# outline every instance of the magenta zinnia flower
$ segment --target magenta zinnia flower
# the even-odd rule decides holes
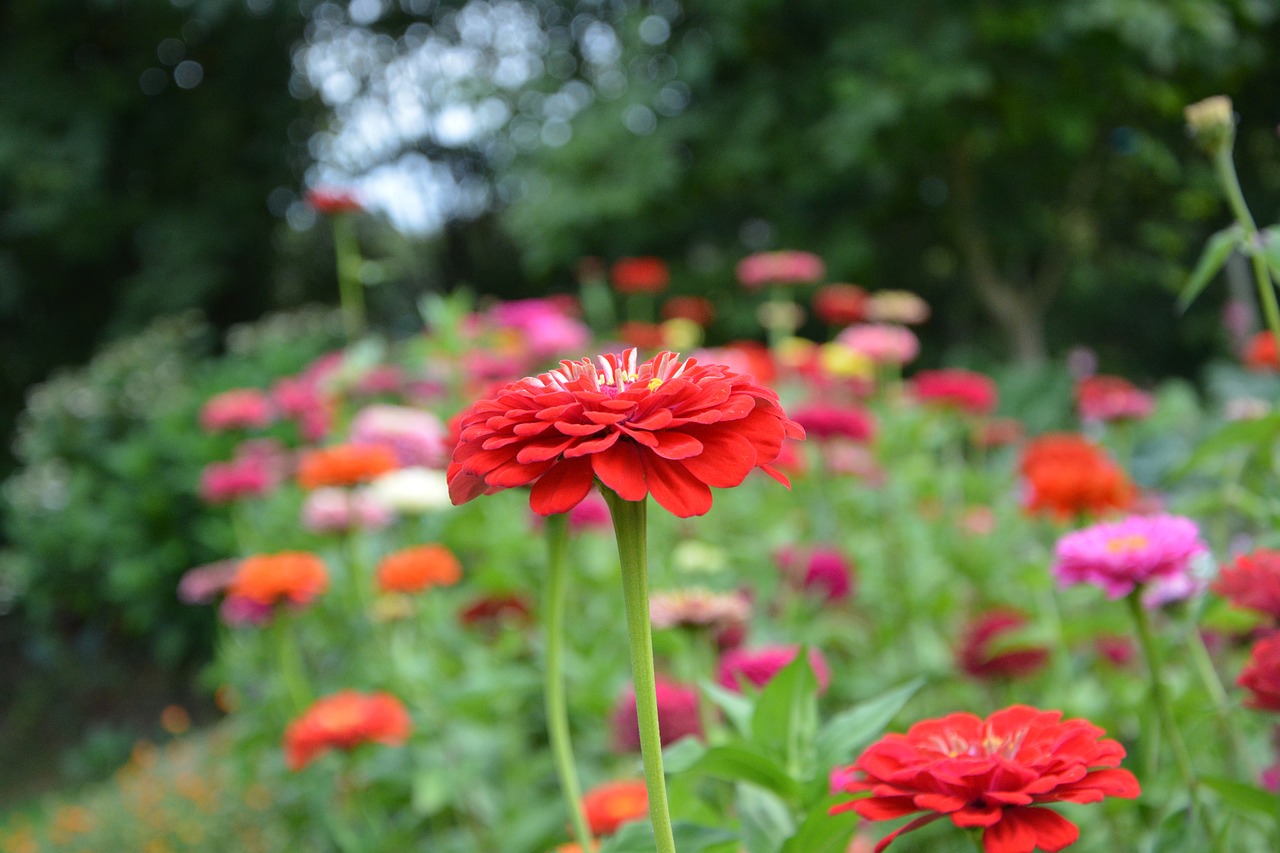
[[[699,696],[696,689],[658,676],[655,686],[661,743],[666,746],[688,736],[704,737],[699,714]],[[640,749],[640,740],[637,718],[636,698],[634,688],[629,688],[619,700],[612,713],[613,746],[616,752],[630,752]]]
[[[1103,588],[1111,598],[1119,598],[1131,592],[1135,587],[1189,573],[1192,560],[1208,552],[1195,523],[1186,517],[1167,515],[1131,516],[1118,522],[1102,523],[1068,534],[1058,541],[1053,572],[1061,584],[1091,583]]]
[[[641,501],[651,494],[658,503],[679,517],[702,515],[712,507],[712,488],[737,487],[756,466],[788,486],[786,478],[771,466],[781,451],[783,438],[803,438],[803,429],[784,414],[775,392],[718,364],[702,364],[666,351],[638,366],[635,349],[599,357],[597,366],[588,359],[561,362],[561,368],[506,385],[489,398],[475,403],[459,420],[460,438],[447,474],[454,504],[508,488],[532,484],[530,507],[542,516],[569,511],[584,499],[597,479],[627,501]]]
[[[809,252],[789,250],[756,253],[740,261],[735,269],[738,280],[746,288],[757,289],[770,284],[799,284],[816,282],[825,275],[825,266],[821,258]]]
[[[735,692],[740,691],[740,678],[762,689],[784,668],[794,660],[799,650],[797,646],[767,646],[754,649],[733,649],[722,655],[718,668],[717,679],[720,685]],[[819,691],[824,693],[830,682],[830,670],[821,652],[815,648],[809,648],[809,662],[819,686]]]

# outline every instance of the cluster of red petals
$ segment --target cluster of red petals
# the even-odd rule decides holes
[[[346,444],[309,451],[300,460],[297,475],[298,482],[305,490],[329,486],[342,487],[370,481],[399,467],[399,460],[394,449],[385,445],[367,445]]]
[[[1015,704],[984,719],[963,712],[917,723],[905,734],[889,734],[867,749],[850,768],[833,772],[846,792],[871,795],[832,807],[833,814],[852,809],[867,821],[890,820],[923,811],[927,813],[884,838],[875,849],[884,850],[897,836],[945,817],[959,828],[981,827],[985,853],[1030,853],[1034,850],[1059,851],[1078,840],[1078,827],[1054,811],[1036,806],[1054,802],[1093,803],[1108,797],[1135,798],[1141,793],[1135,776],[1118,767],[1126,752],[1117,741],[1102,738],[1103,730],[1082,719],[1062,720],[1062,713]]]
[[[1231,565],[1222,567],[1218,577],[1211,587],[1214,592],[1230,601],[1236,607],[1256,611],[1280,622],[1280,551],[1268,549],[1258,549],[1251,553],[1239,555]]]
[[[621,294],[644,293],[658,293],[666,289],[670,281],[670,273],[667,265],[662,259],[655,257],[632,257],[620,259],[613,264],[610,277],[614,290]]]
[[[785,484],[787,479],[770,466],[780,453],[784,438],[803,438],[803,429],[787,417],[773,391],[718,364],[704,365],[666,351],[638,366],[634,349],[622,354],[601,356],[597,367],[589,359],[562,362],[561,369],[511,383],[471,407],[460,420],[460,438],[447,472],[451,498],[456,505],[504,489],[532,484],[530,507],[541,516],[566,512],[584,500],[596,478],[626,501],[641,501],[651,494],[659,504],[681,518],[705,514],[712,505],[711,488],[737,487],[756,466]]]
[[[403,704],[394,696],[384,692],[364,694],[351,690],[346,690],[318,700],[287,727],[284,737],[287,764],[291,770],[300,770],[322,753],[331,749],[350,750],[364,743],[403,744],[411,731],[411,720]]]
[[[797,410],[793,414],[793,418],[804,430],[808,437],[819,439],[844,438],[855,441],[864,442],[874,439],[876,426],[873,416],[867,410],[857,407],[818,403],[809,405]]]
[[[377,580],[380,589],[386,592],[418,592],[434,586],[449,586],[457,583],[461,577],[461,566],[457,558],[448,548],[438,544],[429,544],[407,548],[390,554],[383,558],[377,568]]]
[[[963,634],[962,643],[957,656],[960,668],[970,676],[981,679],[1002,678],[1020,678],[1031,674],[1042,668],[1048,662],[1049,652],[1045,647],[1024,646],[1013,648],[1002,647],[1001,638],[1024,627],[1028,621],[1026,615],[1011,609],[997,608],[984,613],[971,623]]]
[[[1273,634],[1258,641],[1251,651],[1250,659],[1237,680],[1237,684],[1249,691],[1251,697],[1244,702],[1247,707],[1265,711],[1280,712],[1280,634]]]
[[[1042,436],[1029,442],[1023,452],[1019,468],[1027,486],[1026,507],[1029,512],[1042,513],[1064,518],[1085,514],[1099,515],[1111,510],[1126,510],[1134,504],[1135,488],[1125,473],[1104,451],[1077,434],[1060,433]]]
[[[1148,417],[1154,409],[1154,400],[1150,394],[1139,389],[1121,377],[1101,375],[1094,375],[1080,380],[1075,387],[1077,410],[1082,420],[1107,422],[1123,420],[1134,420]]]
[[[586,793],[582,799],[582,808],[590,830],[595,835],[608,835],[614,833],[622,824],[647,817],[649,813],[648,793],[644,780],[626,780],[601,784]]]
[[[962,411],[977,415],[989,414],[996,409],[998,399],[996,385],[991,378],[982,374],[962,369],[924,370],[916,374],[911,381],[911,389],[914,396],[919,401],[955,407]]]
[[[844,283],[823,285],[815,293],[812,300],[813,312],[823,323],[839,328],[867,320],[871,300],[867,291],[856,285]]]
[[[491,594],[475,599],[460,611],[458,617],[460,622],[467,627],[494,629],[505,621],[523,624],[531,622],[531,608],[526,599],[513,594]]]
[[[1242,360],[1245,366],[1256,371],[1280,371],[1280,349],[1274,335],[1269,331],[1262,331],[1254,335],[1248,343],[1242,356]]]
[[[241,562],[227,589],[228,597],[247,600],[266,607],[282,603],[298,605],[307,604],[326,590],[328,585],[328,575],[324,562],[316,555],[306,552],[283,552],[274,554],[250,556]]]
[[[319,213],[327,215],[363,211],[365,207],[356,194],[350,190],[328,187],[316,187],[306,191],[305,196],[306,203]]]

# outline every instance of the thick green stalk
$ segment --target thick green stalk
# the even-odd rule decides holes
[[[358,339],[365,332],[366,320],[363,288],[359,274],[361,258],[353,222],[349,214],[337,214],[332,219],[335,251],[336,269],[345,332],[349,343]]]
[[[1230,145],[1222,145],[1213,154],[1213,161],[1217,175],[1226,195],[1230,207],[1239,225],[1245,230],[1245,241],[1253,242],[1258,234],[1258,229],[1245,201],[1234,164]],[[1251,255],[1251,263],[1260,301],[1268,328],[1278,341],[1280,341],[1280,308],[1265,259],[1256,252]]]
[[[612,515],[620,558],[626,616],[641,749],[657,853],[676,853],[665,783],[659,727],[649,607],[646,526],[646,501],[635,502],[623,500],[606,488],[604,493]]]
[[[1151,697],[1162,726],[1165,730],[1178,769],[1191,801],[1192,820],[1199,820],[1202,816],[1199,795],[1199,781],[1192,766],[1188,750],[1177,723],[1164,681],[1162,665],[1151,629],[1147,613],[1141,601],[1141,587],[1137,587],[1126,599],[1138,635],[1140,646],[1147,664],[1151,686]]]
[[[573,759],[563,673],[567,567],[565,557],[567,545],[567,515],[557,514],[547,518],[545,528],[548,547],[548,575],[545,596],[545,643],[544,694],[549,738],[562,792],[576,841],[585,852],[591,849],[592,837],[581,806],[581,790]]]

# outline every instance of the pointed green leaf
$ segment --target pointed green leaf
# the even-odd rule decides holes
[[[865,701],[834,717],[824,726],[817,738],[817,750],[827,764],[834,766],[846,764],[854,760],[856,752],[877,737],[914,694],[924,684],[923,679],[915,679],[907,684]]]
[[[1260,231],[1253,249],[1256,254],[1263,258],[1274,280],[1280,283],[1280,225],[1274,225]]]
[[[780,798],[771,792],[749,783],[741,782],[737,786],[736,808],[742,823],[742,839],[748,853],[779,853],[785,841],[795,833],[795,824],[789,808]]]
[[[1210,776],[1200,779],[1205,786],[1219,795],[1224,803],[1238,812],[1257,815],[1270,820],[1275,818],[1278,806],[1276,795],[1255,786],[1224,778]]]
[[[1210,237],[1196,266],[1184,287],[1178,299],[1179,311],[1185,311],[1194,300],[1199,295],[1225,263],[1233,251],[1240,246],[1244,235],[1243,229],[1238,225],[1233,225],[1215,233]]]
[[[743,740],[734,743],[711,748],[690,768],[689,772],[700,772],[706,775],[732,782],[747,781],[774,792],[787,799],[797,796],[800,787],[787,773],[779,761],[763,751],[758,745]]]
[[[767,753],[782,762],[791,778],[799,782],[809,778],[814,758],[814,741],[817,730],[817,697],[818,683],[810,664],[808,646],[801,646],[793,660],[770,680],[757,700],[751,723],[751,740]]]
[[[818,802],[811,810],[794,836],[785,843],[780,853],[845,853],[858,821],[858,815],[851,810],[834,815],[829,814],[831,806],[849,800],[849,794],[842,797],[827,797]]]
[[[744,736],[749,736],[751,718],[754,711],[754,704],[752,700],[738,693],[728,690],[717,684],[706,680],[699,682],[698,686],[705,696],[724,712],[726,717],[738,732]]]

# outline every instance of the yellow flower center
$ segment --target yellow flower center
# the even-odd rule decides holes
[[[659,378],[655,378],[650,380],[647,387],[650,392],[654,391],[658,388],[663,384],[663,380]]]
[[[1137,551],[1145,548],[1149,544],[1148,540],[1145,536],[1138,534],[1132,534],[1125,536],[1118,536],[1109,540],[1106,547],[1109,553],[1120,553]]]

